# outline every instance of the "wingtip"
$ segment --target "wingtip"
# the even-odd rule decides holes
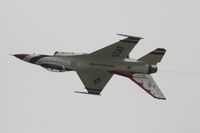
[[[164,96],[163,98],[155,97],[157,99],[162,100],[166,100],[166,98]]]
[[[86,94],[90,95],[101,96],[101,94],[94,94],[86,92],[78,91],[74,91],[75,93]]]
[[[166,52],[166,49],[164,48],[158,48],[155,50],[159,51]]]
[[[140,39],[145,39],[142,37],[133,36],[129,35],[121,34],[118,33],[117,35],[125,37],[133,38]]]

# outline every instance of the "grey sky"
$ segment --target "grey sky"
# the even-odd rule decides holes
[[[132,133],[160,132],[167,133],[171,132],[194,133],[198,133],[200,129],[199,125],[200,121],[199,87],[198,83],[200,80],[199,45],[200,25],[200,4],[198,0],[169,0],[165,1],[159,0],[100,0],[102,1],[88,0],[81,1],[75,0],[59,0],[55,1],[49,0],[0,0],[0,58],[1,62],[0,77],[0,133],[52,133],[81,132],[94,133],[110,132],[121,133],[121,132]],[[158,47],[163,47],[167,49],[166,55],[159,66],[160,71],[153,76],[168,100],[162,101],[153,98],[128,79],[117,76],[113,77],[102,92],[102,96],[94,96],[77,94],[73,91],[84,91],[83,86],[75,72],[57,73],[51,73],[37,66],[23,62],[9,55],[15,53],[34,53],[53,54],[55,50],[73,52],[91,52],[115,42],[122,38],[115,33],[121,33],[144,37],[131,53],[131,57],[136,59]]]

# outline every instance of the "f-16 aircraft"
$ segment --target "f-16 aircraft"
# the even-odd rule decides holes
[[[114,74],[126,77],[130,79],[134,82],[150,95],[155,98],[164,100],[166,99],[156,83],[153,79],[151,75],[152,74],[157,72],[157,63],[161,62],[166,50],[162,48],[158,48],[144,56],[136,60],[128,58],[131,51],[142,38],[140,37],[118,34],[119,35],[125,37],[125,38],[119,41],[101,49],[91,53],[87,54],[82,54],[67,52],[61,52],[57,51],[52,55],[23,54],[14,54],[14,56],[24,61],[34,64],[38,65],[50,71],[57,72],[76,71],[78,75],[83,83],[87,92],[77,92],[80,93],[89,94],[100,95],[105,86]]]

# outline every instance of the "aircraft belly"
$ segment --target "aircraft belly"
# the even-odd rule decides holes
[[[47,64],[56,64],[60,66],[62,66],[71,70],[78,71],[115,71],[123,71],[128,72],[141,73],[145,74],[148,73],[149,69],[148,65],[142,64],[138,62],[120,62],[106,61],[108,62],[103,61],[85,60],[82,59],[82,60],[74,58],[65,59],[56,57],[46,57],[41,59],[34,63],[38,65]]]
[[[87,70],[92,71],[125,71],[137,73],[148,73],[148,66],[144,64],[135,63],[119,62],[109,62],[111,63],[105,62],[99,62],[91,61],[93,62],[86,61],[88,62],[77,62],[75,70],[82,71],[89,71]]]

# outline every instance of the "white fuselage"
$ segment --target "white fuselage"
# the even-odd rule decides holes
[[[90,58],[85,54],[81,55],[64,55],[66,56],[60,55],[36,55],[32,55],[28,56],[23,60],[37,65],[39,65],[51,71],[56,71],[60,72],[72,70],[73,71],[119,71],[129,72],[138,73],[149,73],[149,65],[142,62],[134,61],[136,60],[127,59],[119,61],[120,60],[114,61],[116,60],[96,59]]]
[[[40,55],[32,54],[34,55],[26,54],[14,54],[15,57],[27,62],[38,65],[50,71],[56,72],[75,71],[78,75],[84,85],[85,89],[87,90],[87,94],[100,95],[100,94],[107,83],[108,83],[112,76],[116,74],[122,76],[129,78],[148,93],[155,98],[164,100],[166,99],[153,79],[150,74],[157,72],[157,63],[161,62],[166,50],[162,48],[158,48],[136,60],[130,59],[129,55],[131,51],[142,38],[140,37],[118,34],[127,38],[118,41],[110,45],[103,48],[97,50],[89,54],[79,54],[71,52],[63,52],[57,51],[52,55]],[[77,92],[81,93],[85,94],[85,92]]]

